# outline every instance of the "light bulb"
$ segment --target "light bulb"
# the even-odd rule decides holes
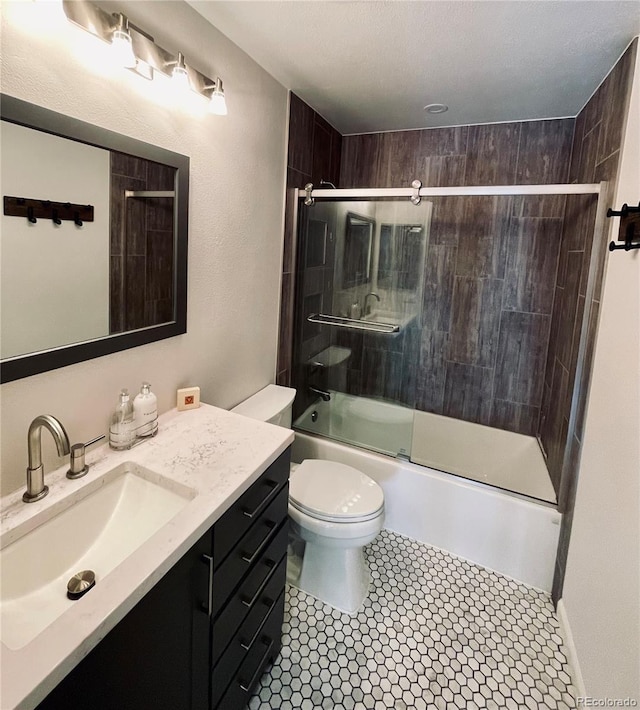
[[[180,90],[190,90],[190,85],[188,73],[185,67],[175,66],[172,71],[172,81],[174,86]]]
[[[210,99],[209,106],[209,112],[213,114],[223,116],[227,115],[227,109],[222,81],[218,78],[213,92]]]
[[[224,116],[227,115],[227,109],[225,97],[223,92],[214,91],[211,97],[209,104],[209,112],[216,115],[220,115]]]
[[[190,90],[191,87],[188,73],[186,68],[184,56],[181,52],[178,52],[177,59],[171,73],[173,87],[179,91],[183,91]]]
[[[137,61],[133,49],[131,36],[127,28],[127,21],[124,16],[120,16],[119,27],[113,33],[111,43],[113,56],[116,62],[121,66],[125,68],[135,68]]]

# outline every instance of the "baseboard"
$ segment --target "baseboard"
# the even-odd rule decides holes
[[[580,667],[576,649],[563,600],[561,598],[557,604],[557,613],[561,634],[568,657],[568,661],[571,669],[571,674],[574,688],[578,697],[586,697],[586,691],[583,678]]]

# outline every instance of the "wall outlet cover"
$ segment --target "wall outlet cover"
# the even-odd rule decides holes
[[[197,408],[200,406],[200,388],[196,386],[196,387],[183,388],[177,390],[177,410],[180,411]]]

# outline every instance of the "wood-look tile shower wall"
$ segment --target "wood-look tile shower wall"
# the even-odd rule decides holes
[[[403,374],[416,384],[415,403],[416,408],[527,434],[536,433],[543,392],[544,370],[548,345],[564,205],[564,197],[505,197],[435,197],[430,236],[425,259],[425,277],[419,355],[415,373]],[[344,137],[340,181],[342,188],[409,186],[416,177],[426,186],[444,186],[555,183],[567,182],[574,119],[550,120],[370,134]]]
[[[283,267],[277,372],[276,383],[287,387],[294,383],[292,379],[292,358],[295,320],[294,307],[296,272],[296,236],[294,226],[295,209],[294,188],[303,188],[309,181],[318,186],[321,180],[333,183],[337,187],[339,182],[342,136],[315,111],[291,92],[290,101],[289,134],[287,168]],[[311,279],[318,285],[317,292],[309,291],[306,296],[322,295],[322,285],[327,279]]]

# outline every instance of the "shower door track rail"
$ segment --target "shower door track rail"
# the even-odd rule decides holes
[[[365,188],[343,189],[312,189],[309,193],[302,189],[297,189],[298,197],[309,196],[314,199],[327,199],[336,200],[348,198],[376,198],[411,197],[417,195],[421,197],[468,196],[507,196],[530,195],[559,195],[600,194],[602,186],[598,183],[592,184],[558,184],[474,186],[440,187],[423,187],[418,190],[411,188]]]

